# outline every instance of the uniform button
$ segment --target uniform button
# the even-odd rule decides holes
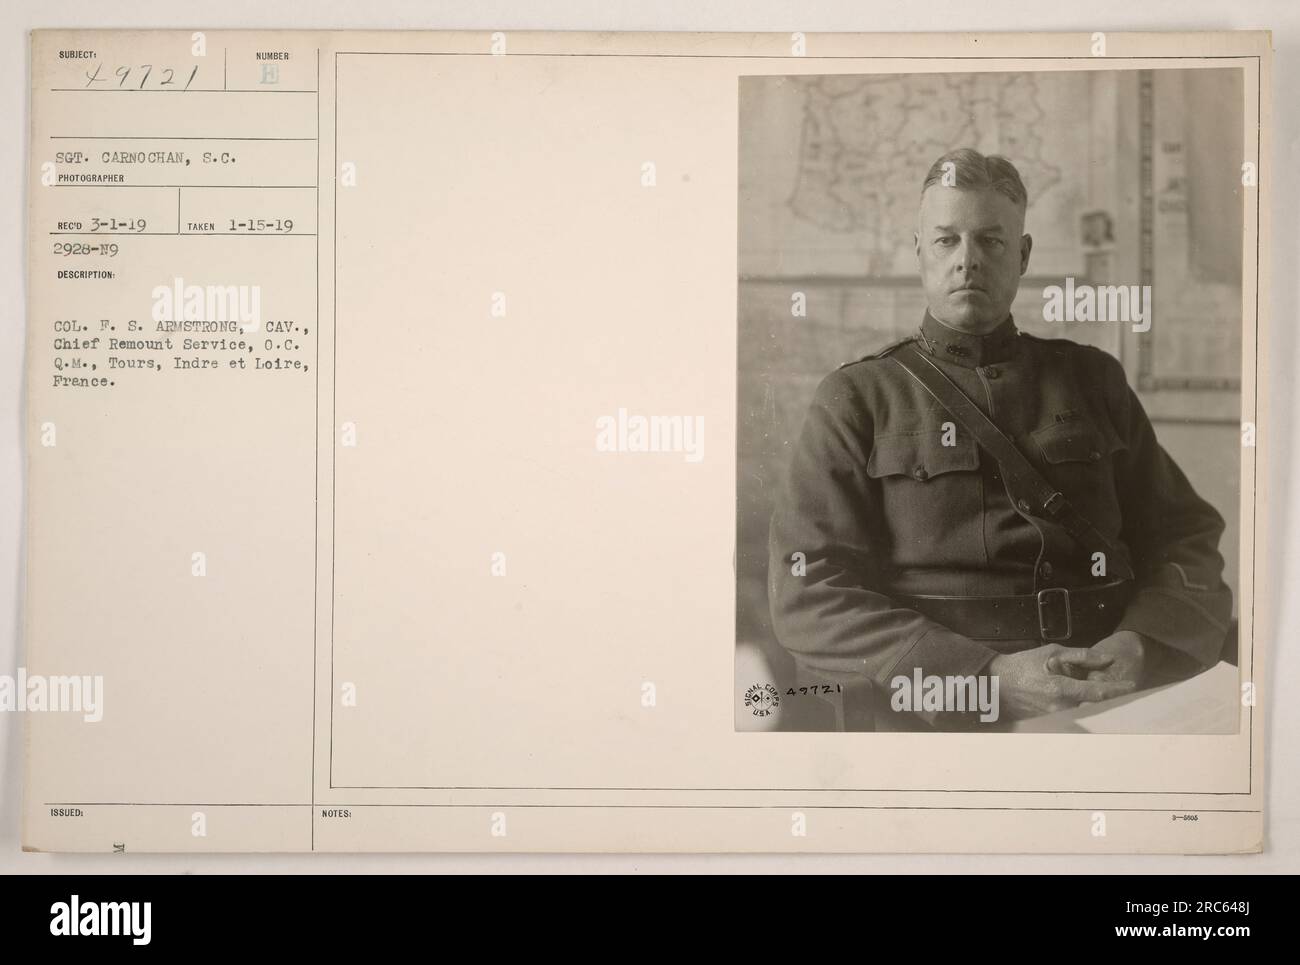
[[[1100,452],[1096,450],[1089,451],[1089,459],[1094,462],[1100,460],[1101,456]]]
[[[993,366],[985,366],[983,369],[983,374],[990,379],[997,379],[1000,374],[999,370]]]
[[[1053,568],[1050,562],[1044,560],[1039,567],[1039,575],[1041,579],[1045,581],[1051,579],[1053,572]]]
[[[922,467],[917,467],[914,471],[913,475],[918,480],[923,481],[929,478],[929,474],[927,470]]]
[[[1029,514],[1031,508],[1027,500],[1023,499],[1018,501],[1017,506],[1022,513]]]

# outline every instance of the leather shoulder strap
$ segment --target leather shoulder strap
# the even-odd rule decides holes
[[[890,356],[972,435],[978,444],[998,462],[1009,490],[1021,512],[1045,518],[1059,525],[1086,551],[1105,551],[1108,565],[1125,570],[1115,575],[1130,579],[1133,575],[1124,562],[1124,555],[1050,483],[1043,477],[1020,450],[939,367],[913,344],[900,348]]]

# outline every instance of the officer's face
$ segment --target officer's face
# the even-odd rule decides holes
[[[989,332],[1007,318],[1022,275],[1026,271],[1032,242],[1030,236],[1023,234],[1023,213],[1010,198],[992,189],[972,190],[933,185],[924,192],[921,202],[919,229],[915,236],[916,254],[930,312],[938,320],[956,329],[978,334]]]

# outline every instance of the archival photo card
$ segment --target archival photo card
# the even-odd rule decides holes
[[[39,852],[1245,852],[1263,846],[1269,596],[1257,551],[1271,525],[1256,482],[1273,428],[1259,402],[1266,375],[1271,51],[1269,34],[692,34],[38,30],[31,39],[25,661],[0,694],[23,712],[24,847]]]

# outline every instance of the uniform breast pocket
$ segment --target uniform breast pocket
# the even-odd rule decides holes
[[[895,562],[902,565],[932,565],[964,555],[963,543],[973,554],[979,551],[982,500],[979,451],[972,437],[960,430],[946,432],[936,429],[875,436],[866,474],[879,482],[885,527],[892,537]]]
[[[1105,529],[1120,524],[1120,507],[1115,482],[1115,459],[1127,446],[1110,425],[1079,417],[1053,423],[1032,432],[1035,453],[1048,479],[1086,516],[1096,525]]]

